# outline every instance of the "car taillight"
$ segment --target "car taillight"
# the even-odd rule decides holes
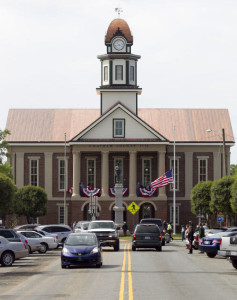
[[[165,233],[165,229],[163,229],[163,233]]]
[[[214,240],[213,239],[212,244],[216,243],[214,244],[218,244],[219,242],[219,245],[221,241],[219,240]]]
[[[222,239],[220,239],[220,246],[222,243]]]
[[[25,249],[27,249],[27,247],[25,243],[24,244]]]
[[[56,235],[56,239],[58,239],[58,235]]]
[[[133,235],[133,239],[136,239],[136,235],[134,233]]]
[[[28,242],[26,239],[25,241],[26,245]]]
[[[22,242],[21,238],[19,238],[19,242]]]
[[[159,235],[160,240],[162,237],[162,235]]]

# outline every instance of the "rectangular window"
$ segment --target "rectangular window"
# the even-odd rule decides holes
[[[92,187],[90,188],[94,188],[96,187],[95,180],[95,163],[96,163],[95,159],[88,159],[87,162],[87,186]]]
[[[201,181],[206,181],[208,180],[207,163],[207,159],[199,159],[198,162],[199,179],[199,183]]]
[[[135,75],[134,70],[134,66],[130,66],[130,81],[134,81]]]
[[[176,206],[176,217],[175,215],[176,219],[176,225],[179,225],[179,206]],[[172,223],[173,223],[173,213],[174,209],[173,208],[175,207],[171,206],[170,207],[170,215],[169,213],[170,217],[170,218],[169,222]]]
[[[116,65],[115,68],[115,80],[123,80],[123,65]]]
[[[108,66],[105,66],[104,69],[104,81],[108,81]]]
[[[125,120],[123,119],[113,119],[113,137],[115,138],[119,138],[117,137],[122,138],[120,137],[124,138],[125,136],[125,127],[124,129]]]
[[[65,178],[66,176],[65,163],[64,159],[60,159],[59,162],[59,190],[62,190],[60,191],[64,190]]]
[[[38,160],[32,160],[34,159],[30,160],[30,185],[37,186],[38,186]]]
[[[59,207],[58,205],[58,223],[60,224],[64,224],[64,205],[60,205]],[[66,206],[66,216],[65,225],[67,222],[67,216],[68,210]]]
[[[179,159],[175,159],[175,190],[177,190],[178,192],[179,188]],[[170,159],[170,169],[172,169],[173,171],[174,167],[174,159]],[[173,190],[174,189],[174,185],[172,185],[174,184],[170,185],[170,190]],[[174,174],[173,175],[174,177]]]
[[[150,186],[151,182],[151,159],[143,159],[143,181],[142,183],[144,187],[149,186]]]

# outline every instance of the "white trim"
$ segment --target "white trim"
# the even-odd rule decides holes
[[[64,187],[63,189],[60,189],[60,161],[64,161],[63,162],[65,161],[64,158],[65,157],[57,157],[58,161],[58,188],[57,186],[59,192],[64,191]],[[65,167],[64,181],[66,181],[66,191],[68,187],[68,181],[67,183],[68,179],[67,181],[68,177],[68,159],[66,159],[66,165],[65,163],[64,169]]]
[[[80,138],[101,122],[116,110],[119,108],[129,115],[129,116],[135,120],[149,131],[155,135],[157,137],[163,141],[165,141],[165,138],[163,137],[151,127],[143,122],[142,120],[137,117],[123,106],[124,105],[118,104],[116,106],[103,115],[89,126],[75,137],[73,139],[74,142],[78,139]]]
[[[32,176],[31,170],[32,166],[31,165],[32,161],[36,161],[37,163],[37,167],[36,165],[37,171],[37,175],[36,173],[37,179],[37,185],[35,186],[39,186],[39,159],[41,158],[37,157],[38,158],[32,157],[28,157],[29,161],[29,184],[32,185],[31,174]]]
[[[149,173],[150,177],[150,181],[149,184],[151,184],[152,172],[152,161],[151,157],[144,157],[146,156],[142,157],[142,185],[146,186],[144,180],[144,161],[146,160],[150,162],[150,175]]]
[[[177,188],[174,189],[177,191],[181,190],[179,188],[180,186],[179,185],[180,173],[179,175],[180,171],[179,164],[180,159],[181,158],[176,156],[175,158],[176,162],[175,167],[176,165],[175,169],[177,172],[176,177],[175,175],[177,182]],[[172,166],[171,161],[174,160],[174,156],[169,157],[171,156],[167,157],[169,158],[169,165],[171,170],[172,168]],[[173,187],[172,189],[173,184],[171,184],[169,185],[170,191],[173,191]],[[175,183],[174,184],[175,186]]]

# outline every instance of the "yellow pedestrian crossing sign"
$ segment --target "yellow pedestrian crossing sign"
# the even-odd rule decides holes
[[[134,214],[141,208],[134,202],[133,202],[127,207],[127,211],[128,210],[133,214]]]

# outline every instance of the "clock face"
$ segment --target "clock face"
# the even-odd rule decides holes
[[[124,41],[121,39],[117,39],[114,43],[114,48],[119,51],[123,49],[125,45]]]

